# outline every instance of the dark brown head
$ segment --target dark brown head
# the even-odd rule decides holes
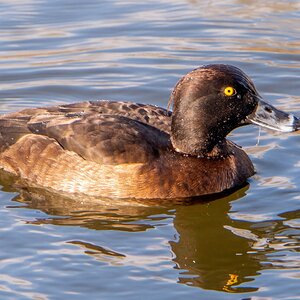
[[[298,129],[299,124],[299,120],[292,115],[280,111],[265,102],[263,102],[250,78],[238,68],[230,65],[215,64],[200,67],[187,74],[177,83],[172,94],[173,108],[171,134],[171,140],[174,148],[180,152],[193,155],[204,155],[212,151],[215,146],[223,142],[227,134],[236,128],[242,125],[253,123],[276,130],[283,131],[292,131]]]

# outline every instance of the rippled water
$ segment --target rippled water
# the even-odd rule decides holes
[[[0,299],[81,299],[85,297],[92,299],[300,299],[300,181],[299,177],[300,157],[300,134],[277,134],[252,127],[237,129],[230,138],[243,146],[255,164],[257,173],[243,188],[216,201],[189,205],[124,207],[110,205],[103,207],[96,204],[62,199],[49,195],[40,195],[39,191],[16,191],[2,177],[3,189],[0,194]],[[1,0],[0,6],[0,112],[13,111],[25,107],[99,99],[130,100],[166,106],[170,91],[180,77],[188,71],[204,63],[218,62],[236,64],[252,77],[262,95],[280,108],[300,114],[300,26],[300,1],[264,1],[230,0],[226,1],[174,0],[151,0],[144,3],[136,0],[93,1]]]

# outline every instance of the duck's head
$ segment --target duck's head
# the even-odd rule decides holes
[[[238,68],[230,65],[214,64],[212,65],[206,65],[192,71],[186,75],[177,83],[171,96],[171,101],[173,101],[173,108],[171,132],[171,140],[174,148],[180,152],[193,155],[204,155],[212,151],[215,146],[223,142],[227,134],[237,127],[252,123],[271,129],[283,132],[289,132],[294,131],[300,128],[300,120],[293,115],[279,110],[262,100],[255,87],[251,79],[242,71]]]

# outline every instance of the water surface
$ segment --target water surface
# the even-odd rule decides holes
[[[300,181],[299,177],[300,155],[300,138],[298,133],[282,135],[248,126],[234,131],[229,137],[244,148],[254,162],[257,173],[240,189],[215,201],[185,205],[151,206],[105,206],[83,201],[72,201],[49,194],[45,195],[33,190],[19,191],[1,177],[3,188],[0,194],[0,298],[8,299],[131,299],[300,299],[299,285],[300,275]],[[251,76],[263,97],[280,108],[300,114],[300,50],[300,1],[287,0],[282,3],[272,0],[260,2],[241,0],[218,1],[182,0],[151,0],[144,3],[135,0],[93,1],[1,0],[0,5],[0,108],[2,113],[28,107],[97,99],[129,100],[166,106],[171,89],[182,75],[200,65],[210,63],[229,63],[238,66]]]

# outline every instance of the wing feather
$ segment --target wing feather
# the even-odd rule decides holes
[[[26,109],[19,112],[0,116],[0,150],[2,151],[14,143],[21,137],[27,134],[32,133],[43,135],[53,138],[64,148],[68,150],[73,151],[87,160],[105,164],[136,163],[145,162],[158,156],[161,151],[165,151],[170,145],[169,137],[171,113],[161,108],[151,105],[137,104],[129,102],[99,101],[96,101],[33,109]]]

